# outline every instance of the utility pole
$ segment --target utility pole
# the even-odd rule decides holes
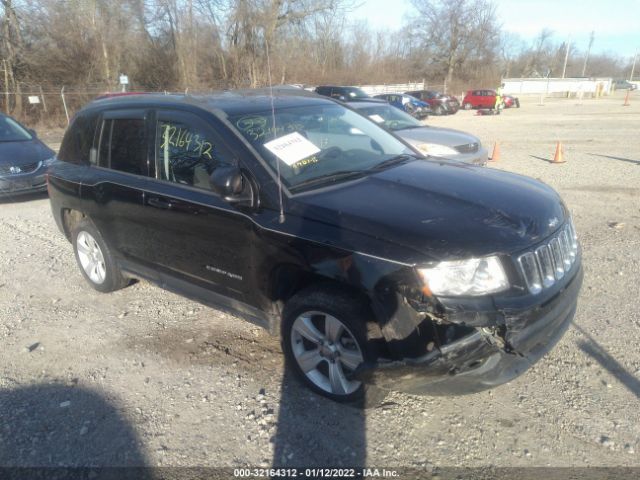
[[[633,81],[633,77],[635,69],[636,62],[638,58],[638,50],[637,50],[633,60],[631,72],[629,78],[629,82]]]
[[[571,44],[571,37],[569,37],[567,41],[566,50],[563,68],[562,77],[564,80],[566,72],[566,68],[568,60],[569,52]]]
[[[582,73],[582,77],[585,77],[586,69],[588,60],[590,53],[594,40],[594,31],[592,31],[590,35],[590,38],[583,66]]]

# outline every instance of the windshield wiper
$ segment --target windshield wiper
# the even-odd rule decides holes
[[[339,171],[315,177],[308,179],[290,187],[290,191],[295,192],[299,190],[303,187],[316,186],[341,180],[346,180],[360,177],[367,174],[367,170],[346,170],[344,171]]]
[[[361,177],[367,174],[367,170],[340,170],[339,172],[327,173],[326,175],[322,175],[305,180],[289,188],[292,192],[296,192],[302,188],[300,187],[308,187],[322,185],[322,184],[335,182],[341,180],[349,180],[355,178]]]
[[[396,129],[396,131],[411,129],[420,128],[425,127],[425,125],[408,125],[410,126],[401,127]]]
[[[413,160],[417,159],[419,157],[409,154],[402,154],[395,156],[383,161],[368,169],[368,171],[377,171],[382,170],[391,166],[406,162],[406,161]]]

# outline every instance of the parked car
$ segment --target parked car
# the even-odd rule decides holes
[[[632,91],[637,89],[637,85],[626,80],[614,80],[613,85],[615,90],[632,90]]]
[[[431,112],[430,105],[409,95],[403,94],[379,94],[374,96],[374,98],[382,100],[418,119],[426,119]]]
[[[318,86],[314,91],[318,94],[336,99],[344,102],[348,102],[364,100],[370,100],[372,97],[359,88],[350,86]]]
[[[519,98],[514,96],[508,95],[504,95],[502,96],[504,107],[507,108],[520,108],[520,105]]]
[[[573,319],[582,278],[581,252],[568,210],[554,189],[532,178],[447,160],[426,161],[404,141],[341,103],[314,95],[291,95],[259,90],[206,96],[152,95],[117,97],[92,102],[78,113],[64,136],[58,160],[52,164],[48,174],[51,209],[58,227],[72,244],[81,274],[94,289],[107,293],[129,285],[129,278],[140,278],[261,325],[281,337],[287,364],[312,390],[338,401],[358,401],[368,385],[423,394],[466,393],[495,387],[523,373],[556,343]]]
[[[27,128],[11,117],[0,113],[0,198],[26,193],[41,192],[46,191],[45,171],[54,158],[55,152],[38,139],[35,131]]]
[[[460,104],[457,98],[453,96],[444,94],[440,92],[429,90],[419,90],[417,91],[410,91],[405,93],[425,102],[429,104],[434,114],[436,115],[455,114],[460,108]]]
[[[466,94],[462,102],[463,108],[467,110],[480,108],[485,109],[491,109],[495,108],[496,94],[495,90],[483,89],[485,90],[469,90]]]
[[[411,116],[388,105],[381,105],[376,103],[360,102],[351,107],[378,123],[402,138],[426,155],[451,159],[474,164],[485,165],[488,159],[487,149],[482,146],[480,140],[476,137],[464,132],[451,129],[431,127],[423,124]]]

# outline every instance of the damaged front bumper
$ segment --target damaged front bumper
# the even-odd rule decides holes
[[[550,298],[542,300],[539,304],[516,307],[517,303],[507,299],[503,302],[496,301],[495,317],[500,319],[501,329],[491,329],[479,327],[469,329],[469,334],[440,346],[421,356],[414,358],[406,358],[400,361],[381,361],[360,371],[356,377],[381,388],[416,394],[443,395],[455,395],[472,393],[496,387],[519,376],[544,355],[559,341],[573,319],[576,310],[578,294],[582,283],[583,273],[581,265],[577,265],[572,278]]]

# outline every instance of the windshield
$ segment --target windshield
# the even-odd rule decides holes
[[[399,109],[388,105],[380,104],[382,105],[368,106],[364,108],[358,108],[357,110],[372,120],[390,130],[394,131],[413,128],[421,127],[425,126],[422,123],[410,115]]]
[[[267,111],[230,117],[230,121],[243,137],[247,139],[266,160],[273,171],[277,172],[278,162],[283,183],[292,190],[296,191],[369,173],[377,168],[392,164],[395,159],[402,160],[406,155],[415,156],[414,152],[393,136],[362,116],[338,104],[323,104],[275,109],[275,132],[271,112]]]
[[[27,141],[32,139],[32,135],[15,121],[8,117],[0,116],[0,142]]]

